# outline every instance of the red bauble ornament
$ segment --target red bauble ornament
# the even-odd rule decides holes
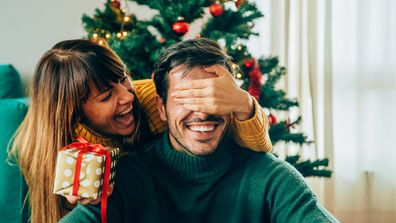
[[[179,21],[175,22],[172,26],[172,29],[175,33],[179,35],[183,35],[189,31],[189,23],[188,23],[184,21]]]
[[[209,9],[211,14],[216,17],[222,15],[224,10],[223,7],[223,5],[219,3],[214,3],[210,5]]]
[[[244,63],[247,68],[249,68],[249,69],[254,67],[255,63],[255,59],[253,58],[249,58],[251,59],[245,59]]]
[[[276,124],[277,122],[277,120],[275,116],[271,114],[268,116],[268,121],[271,126]]]
[[[235,0],[237,1],[234,0],[235,2],[236,7],[238,8],[242,5],[241,4],[245,3],[246,0]]]
[[[113,0],[115,1],[111,1],[110,6],[111,4],[111,7],[115,8],[120,9],[121,4],[120,3],[118,0]]]
[[[248,89],[248,93],[253,96],[256,100],[259,100],[261,93],[261,86],[258,84],[251,84]]]
[[[262,74],[257,64],[256,64],[250,69],[249,74],[249,78],[250,84],[248,90],[248,92],[258,100],[259,100],[261,93],[261,82]],[[246,64],[245,65],[246,67]]]

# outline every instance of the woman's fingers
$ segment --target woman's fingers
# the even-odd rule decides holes
[[[191,104],[183,104],[183,108],[184,107],[189,110],[196,112],[199,112],[212,113],[208,111],[208,106],[201,105]]]
[[[81,201],[81,197],[69,195],[64,195],[64,196],[70,204],[76,204],[80,199]]]
[[[91,204],[95,205],[100,203],[101,201],[101,196],[99,196],[95,199],[89,198],[82,198],[78,196],[66,195],[64,195],[68,202],[72,204],[76,204],[78,202],[84,205]],[[113,190],[113,185],[110,185],[109,188],[108,192],[108,196],[110,196],[112,194]]]
[[[175,98],[175,101],[180,104],[192,104],[203,105],[207,104],[205,105],[210,105],[212,100],[213,99],[207,98]]]
[[[170,94],[174,97],[177,98],[186,98],[201,97],[205,97],[213,95],[213,90],[209,89],[191,89],[187,90],[180,90],[174,91]]]
[[[225,68],[222,66],[218,64],[213,65],[208,67],[202,67],[204,71],[211,73],[213,73],[220,77],[225,76],[231,76],[230,72]]]
[[[194,89],[202,89],[207,87],[210,83],[210,78],[208,79],[194,80],[186,81],[179,83],[175,86],[176,91],[177,90]]]
[[[90,203],[92,200],[93,202],[93,199],[83,198],[78,202],[84,205],[86,205]]]

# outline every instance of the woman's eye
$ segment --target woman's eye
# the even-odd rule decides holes
[[[120,80],[120,83],[131,93],[133,93],[134,92],[133,87],[131,83],[127,77],[125,76],[124,78]]]
[[[99,101],[103,102],[106,101],[110,99],[112,95],[112,91],[110,91],[106,97]]]

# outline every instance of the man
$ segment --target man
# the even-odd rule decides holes
[[[158,107],[162,119],[168,122],[169,129],[160,140],[152,143],[136,153],[121,159],[118,165],[116,182],[113,193],[109,199],[107,217],[109,222],[256,222],[336,222],[338,221],[318,204],[315,196],[305,182],[303,177],[292,167],[283,161],[278,160],[272,154],[258,153],[241,148],[230,140],[227,131],[230,124],[230,114],[208,114],[189,110],[192,102],[180,97],[184,94],[198,95],[203,90],[198,87],[194,90],[184,91],[184,82],[192,80],[198,86],[201,81],[220,76],[228,77],[233,70],[229,58],[215,42],[202,38],[181,42],[170,46],[163,54],[157,65],[154,78],[158,95]],[[98,207],[80,205],[62,222],[94,222],[100,220]],[[207,103],[202,99],[201,104]],[[255,109],[261,109],[256,105]]]

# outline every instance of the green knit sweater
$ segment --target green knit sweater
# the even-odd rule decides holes
[[[167,132],[162,139],[146,147],[139,152],[121,158],[118,164],[115,188],[108,202],[108,222],[143,222],[151,223],[168,222],[177,223],[194,222],[198,223],[241,222],[245,223],[254,222],[299,222],[339,222],[318,204],[315,196],[305,182],[303,177],[291,166],[285,162],[279,160],[270,153],[258,153],[244,149],[231,142],[224,142],[213,154],[206,156],[192,156],[176,151],[170,146]],[[60,222],[64,223],[91,222],[100,222],[100,207],[91,205],[79,205]]]

